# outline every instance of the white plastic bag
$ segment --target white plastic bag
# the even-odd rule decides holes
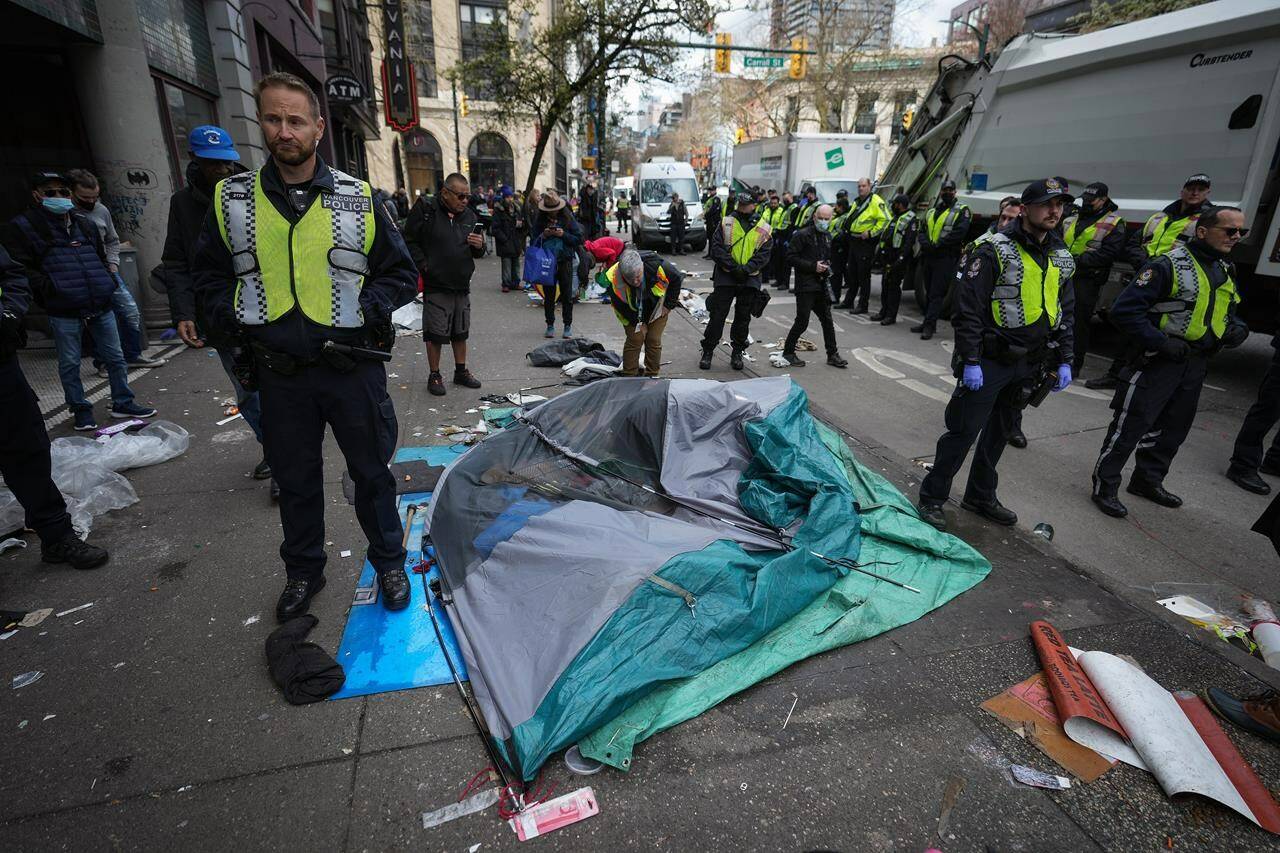
[[[190,441],[186,430],[171,422],[157,420],[135,433],[121,433],[95,440],[82,437],[59,438],[52,442],[50,451],[55,472],[61,467],[72,467],[87,463],[93,463],[117,471],[157,464],[182,454],[188,449]]]

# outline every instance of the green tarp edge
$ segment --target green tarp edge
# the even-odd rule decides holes
[[[696,675],[661,687],[577,743],[583,755],[622,770],[629,769],[635,744],[706,711],[735,694],[808,657],[872,637],[918,619],[981,582],[991,570],[990,563],[967,544],[920,521],[910,502],[887,480],[858,461],[835,431],[813,418],[823,444],[839,460],[861,510],[862,539],[858,562],[881,574],[919,587],[924,592],[916,594],[852,571],[797,615],[751,646]]]

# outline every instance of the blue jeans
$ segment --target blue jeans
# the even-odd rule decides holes
[[[137,304],[122,277],[117,273],[112,273],[118,285],[112,296],[112,312],[117,321],[119,340],[126,364],[136,361],[142,354],[141,317]],[[101,359],[94,357],[94,368],[99,370],[102,366]]]
[[[261,428],[261,411],[259,395],[257,391],[247,391],[235,376],[232,367],[233,363],[229,354],[222,349],[216,351],[224,370],[231,382],[236,394],[236,404],[242,417],[251,428],[261,445],[263,438]]]
[[[83,328],[87,326],[93,340],[95,351],[108,370],[113,407],[131,404],[135,397],[127,382],[127,366],[122,352],[114,312],[106,311],[86,319],[49,316],[49,320],[57,352],[59,373],[67,403],[73,412],[92,410],[92,406],[85,398],[80,372],[82,354],[81,341]]]

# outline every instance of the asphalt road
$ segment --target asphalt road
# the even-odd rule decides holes
[[[1135,597],[1153,600],[1171,584],[1203,584],[1280,599],[1280,583],[1269,542],[1248,529],[1270,500],[1243,491],[1223,476],[1235,436],[1273,354],[1267,337],[1256,334],[1240,349],[1222,352],[1213,361],[1192,432],[1176,458],[1165,486],[1186,500],[1180,509],[1167,509],[1120,491],[1131,514],[1122,521],[1103,516],[1090,501],[1090,475],[1111,417],[1111,393],[1087,390],[1080,381],[1024,415],[1027,449],[1007,448],[1000,465],[1000,500],[1019,514],[1019,527],[1029,530],[1041,521],[1054,526],[1054,544],[1073,561],[1092,569]],[[761,373],[786,372],[805,388],[813,401],[874,445],[919,467],[932,460],[943,425],[943,410],[955,383],[949,368],[953,345],[950,325],[942,322],[934,339],[925,343],[907,329],[921,317],[910,292],[905,294],[898,324],[887,328],[842,311],[836,311],[837,338],[851,367],[843,371],[825,365],[818,322],[813,318],[806,336],[820,347],[804,367],[780,370],[769,365],[764,345],[784,337],[794,317],[794,296],[776,290],[763,317],[752,323],[751,370]],[[1094,323],[1104,355],[1089,355],[1084,378],[1104,373],[1116,341],[1100,321]],[[710,261],[691,254],[680,258],[683,267],[700,274],[689,282],[696,288],[709,289]],[[968,469],[967,464],[955,480],[948,518],[966,514],[958,505]],[[727,350],[715,360],[714,375],[727,376]],[[873,277],[872,313],[879,305],[879,275]]]

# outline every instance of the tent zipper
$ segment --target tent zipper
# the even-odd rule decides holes
[[[660,587],[681,597],[690,610],[692,615],[696,617],[696,612],[697,598],[690,591],[655,574],[645,578],[649,581]]]

